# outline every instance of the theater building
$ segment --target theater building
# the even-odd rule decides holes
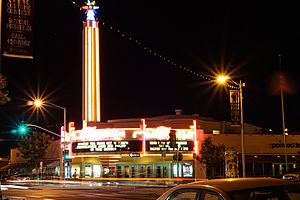
[[[72,123],[69,128],[69,132],[66,136],[66,146],[69,151],[71,160],[66,167],[66,177],[71,178],[74,174],[89,178],[106,177],[129,178],[145,178],[154,177],[158,178],[181,177],[193,177],[197,174],[204,176],[203,172],[195,170],[197,163],[194,158],[199,154],[200,144],[204,137],[204,131],[200,127],[201,120],[200,117],[191,115],[182,115],[178,112],[177,115],[171,115],[140,119],[141,118],[110,120],[106,123],[92,123],[80,130],[74,130]],[[176,147],[170,147],[169,135],[170,130],[176,131]],[[210,122],[206,119],[208,123],[214,123],[218,124],[218,122],[213,120]]]
[[[74,178],[73,174],[78,178],[108,178],[112,177],[117,178],[170,178],[177,177],[184,178],[205,177],[205,166],[195,159],[199,154],[202,142],[207,137],[211,137],[214,144],[224,144],[227,149],[233,149],[238,153],[237,156],[236,176],[241,176],[241,146],[240,127],[231,126],[230,122],[220,121],[196,115],[183,115],[180,110],[176,110],[176,114],[145,118],[117,119],[99,123],[90,123],[81,129],[76,131],[74,123],[70,123],[68,133],[64,134],[62,142],[64,144],[65,149],[69,151],[69,160],[65,162],[65,172],[66,178]],[[298,167],[300,159],[300,135],[294,134],[289,134],[286,138],[286,150],[284,147],[282,135],[269,132],[263,132],[262,128],[245,123],[244,139],[245,144],[246,176],[277,176],[285,172],[285,149],[286,152],[289,168],[293,168]],[[59,154],[57,150],[59,147],[59,141],[55,141],[50,147],[47,157],[48,161],[44,165],[45,170],[51,171],[59,177]],[[10,165],[15,167],[14,163],[21,163],[23,162],[17,149],[13,149],[11,154]],[[177,138],[176,144],[179,148],[174,148],[170,147],[169,135],[170,130],[175,130]]]
[[[89,126],[80,130],[75,130],[71,123],[69,134],[69,141],[70,157],[72,158],[67,170],[67,176],[72,177],[75,171],[80,173],[81,177],[113,177],[134,178],[155,177],[159,178],[166,177],[205,177],[205,166],[195,159],[199,154],[202,142],[207,137],[211,137],[214,144],[223,144],[228,148],[234,149],[238,154],[237,172],[237,176],[241,176],[241,156],[238,152],[241,152],[241,146],[240,127],[233,126],[228,122],[220,121],[196,115],[183,115],[181,110],[176,110],[176,114],[140,119],[141,118],[109,120],[105,123],[90,123]],[[270,132],[263,133],[262,128],[249,124],[245,124],[245,144],[246,172],[247,176],[276,176],[285,172],[285,154],[282,135]],[[299,159],[300,145],[298,143],[300,136],[296,135],[289,135],[287,138],[287,149],[286,147],[289,168],[296,168]],[[178,148],[170,148],[169,135],[170,130],[176,130]]]

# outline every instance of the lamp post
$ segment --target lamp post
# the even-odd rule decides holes
[[[64,129],[63,129],[65,134],[66,130],[66,107],[63,107],[50,102],[44,102],[44,101],[40,99],[37,99],[33,101],[28,101],[27,105],[29,105],[33,106],[37,108],[41,108],[44,105],[48,106],[46,105],[52,106],[59,109],[62,109],[64,113]],[[60,148],[59,152],[60,160],[60,175],[63,180],[64,178],[64,158],[63,153],[61,148],[62,148],[61,140],[62,136],[60,134]]]
[[[282,55],[280,54],[278,55],[279,59],[280,75],[279,79],[280,85],[280,90],[281,106],[282,124],[283,135],[284,145],[284,151],[285,159],[286,171],[290,170],[289,169],[288,162],[287,150],[286,143],[286,135],[285,118],[284,100],[284,90],[283,92],[284,77],[283,77],[281,72],[282,64]]]
[[[245,87],[245,83],[242,83],[241,79],[238,83],[226,76],[221,75],[217,77],[216,82],[220,84],[224,84],[229,81],[239,88],[239,102],[240,116],[240,120],[241,144],[242,162],[242,173],[243,177],[246,177],[245,164],[245,159],[244,136],[244,125],[243,108],[243,87]]]

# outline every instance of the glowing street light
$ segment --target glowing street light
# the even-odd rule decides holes
[[[45,105],[46,107],[47,105],[52,106],[56,108],[61,109],[64,111],[64,132],[66,132],[66,107],[63,107],[47,101],[48,102],[41,100],[43,99],[36,99],[33,101],[28,101],[27,105],[29,105],[33,106],[37,108],[41,108]]]
[[[29,101],[28,100],[27,105],[36,107],[37,108],[41,108],[45,105],[46,106],[52,106],[59,109],[62,109],[64,113],[64,133],[66,133],[66,107],[63,107],[47,101],[48,102],[41,100],[43,99],[36,99],[33,101]],[[60,164],[61,172],[61,176],[64,180],[64,161],[63,163],[64,158],[62,154],[62,150],[60,150]],[[61,144],[60,147],[61,149]],[[60,141],[61,143],[61,140]]]
[[[244,127],[243,110],[243,92],[242,90],[244,86],[245,88],[245,83],[242,83],[241,79],[239,83],[238,83],[231,79],[230,78],[229,76],[223,75],[219,75],[218,77],[217,75],[216,82],[219,84],[223,84],[228,83],[226,82],[232,83],[237,86],[238,86],[239,90],[239,97],[240,119],[240,123],[241,131],[240,129],[241,135],[241,140],[242,166],[242,173],[243,177],[246,177],[245,164],[245,157],[244,140]]]
[[[216,80],[219,84],[225,84],[229,78],[228,76],[224,75],[219,75]]]

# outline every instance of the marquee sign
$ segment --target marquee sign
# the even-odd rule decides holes
[[[77,153],[94,152],[108,152],[133,151],[135,152],[142,151],[142,141],[138,140],[130,141],[123,140],[121,141],[96,141],[80,142],[76,142],[72,144],[73,153]]]
[[[154,152],[159,151],[173,151],[178,149],[176,148],[171,148],[169,145],[170,142],[165,140],[166,141],[154,140],[149,140],[151,141],[146,141],[146,151]],[[181,147],[180,148],[179,150],[182,151],[193,151],[194,145],[194,141],[176,141],[177,146]]]

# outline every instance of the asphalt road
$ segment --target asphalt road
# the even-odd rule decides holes
[[[136,200],[134,199],[152,200],[157,199],[161,194],[165,192],[168,188],[162,187],[152,187],[130,186],[98,186],[92,185],[94,186],[62,185],[49,185],[23,186],[16,188],[9,186],[2,186],[3,199],[18,200],[37,200],[35,199],[44,200],[66,200],[73,199],[71,200],[84,199],[102,199],[109,200],[124,199],[128,199]]]

